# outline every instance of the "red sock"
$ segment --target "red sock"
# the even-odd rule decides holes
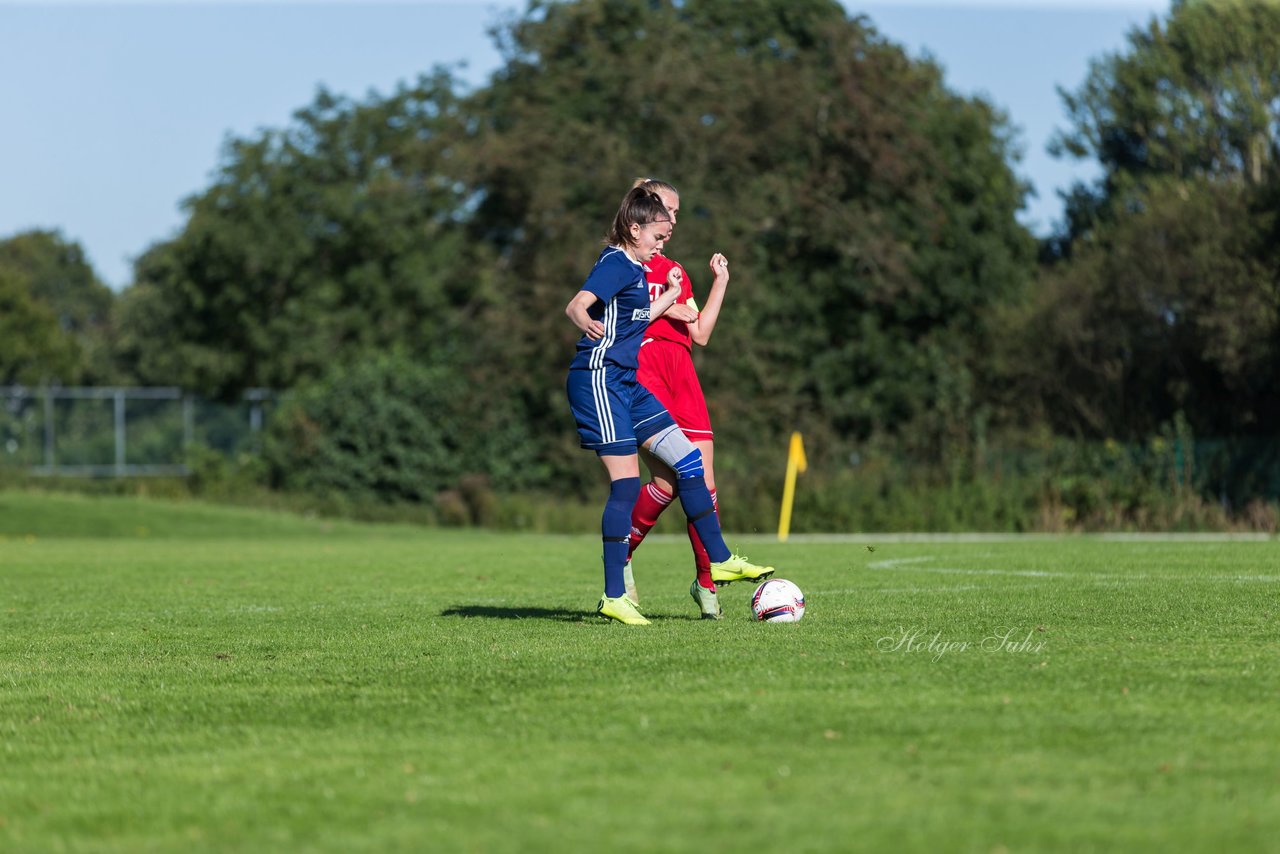
[[[632,512],[628,560],[657,521],[662,512],[672,503],[674,496],[658,487],[652,481],[643,486]]]
[[[709,556],[699,537],[693,524],[689,523],[687,527],[689,537],[694,554],[697,583],[706,589],[714,590],[715,586],[710,574],[710,563]],[[713,506],[719,519],[717,495],[715,489],[710,491]]]

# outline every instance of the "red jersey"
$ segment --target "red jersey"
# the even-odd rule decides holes
[[[663,291],[670,270],[674,267],[680,269],[682,274],[681,293],[676,303],[688,304],[698,311],[688,274],[679,263],[660,254],[654,256],[646,265],[646,280],[649,285],[650,303],[656,301]],[[672,319],[664,315],[650,322],[644,336],[647,339],[660,339],[680,344],[691,351],[691,334],[688,323]]]
[[[652,321],[646,328],[638,359],[637,380],[656,396],[691,441],[712,441],[713,435],[708,410],[692,359],[690,324],[663,316]],[[681,294],[677,301],[697,309],[688,275],[681,265],[661,255],[657,255],[647,263],[645,276],[649,286],[651,304],[662,292],[670,270],[677,266],[682,272]]]

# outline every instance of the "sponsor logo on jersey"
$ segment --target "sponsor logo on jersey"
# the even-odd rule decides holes
[[[631,317],[632,321],[650,321],[650,308],[637,308],[633,310]]]

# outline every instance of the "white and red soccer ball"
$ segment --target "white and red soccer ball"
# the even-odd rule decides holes
[[[799,622],[805,613],[804,593],[793,583],[784,579],[771,579],[765,581],[756,588],[751,600],[752,614],[757,621],[772,622]]]

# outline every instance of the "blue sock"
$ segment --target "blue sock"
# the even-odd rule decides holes
[[[612,480],[610,493],[602,518],[602,531],[605,586],[604,596],[614,598],[624,595],[625,588],[623,571],[629,549],[629,539],[632,510],[639,495],[641,480],[637,477]]]
[[[731,554],[723,539],[718,517],[704,478],[700,476],[678,478],[677,485],[680,502],[687,518],[694,526],[712,562],[720,562],[728,559]]]

